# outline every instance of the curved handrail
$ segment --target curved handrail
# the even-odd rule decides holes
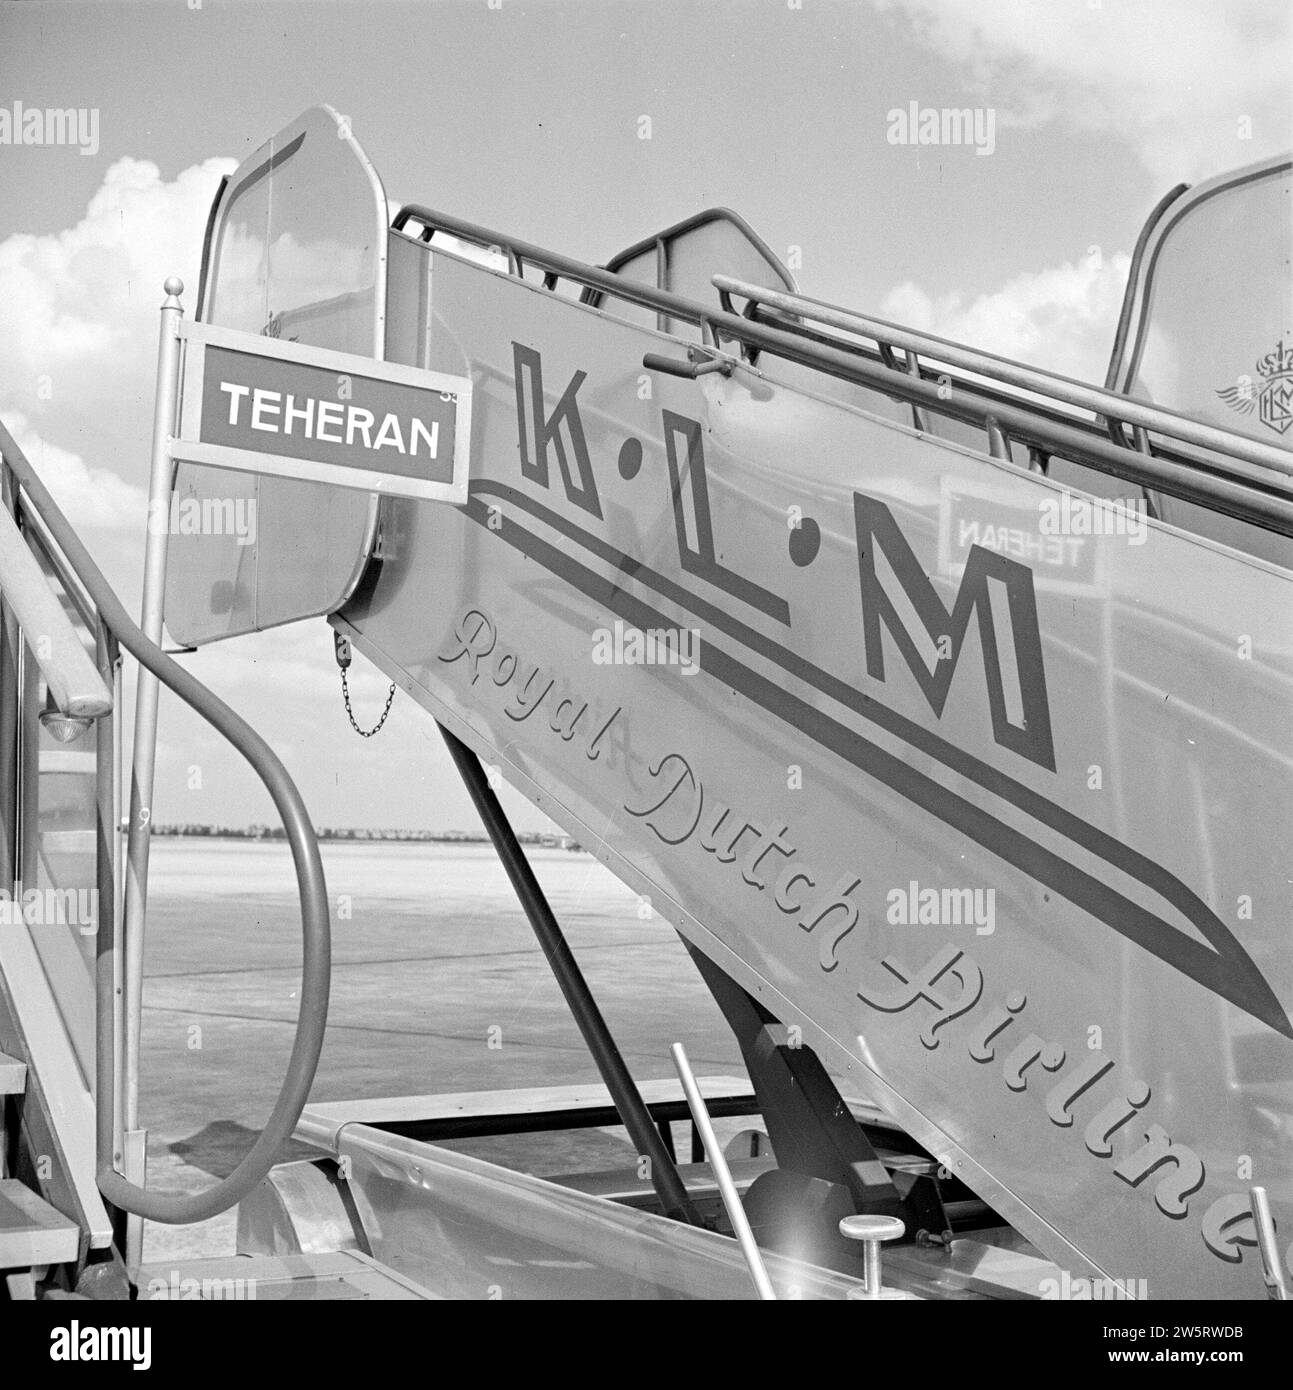
[[[130,616],[1,420],[0,453],[96,606],[104,626],[128,652],[207,721],[245,757],[268,790],[281,817],[293,857],[301,904],[303,944],[301,999],[292,1050],[281,1089],[262,1133],[234,1170],[204,1192],[189,1195],[152,1192],[132,1183],[114,1169],[114,1035],[110,1023],[114,1015],[114,946],[110,913],[100,920],[96,969],[97,1002],[100,1014],[96,1048],[96,1118],[97,1182],[104,1197],[118,1208],[164,1224],[199,1222],[231,1208],[261,1182],[275,1163],[280,1146],[294,1130],[311,1088],[324,1040],[330,983],[330,925],[326,886],[318,845],[303,799],[277,755],[249,724],[147,638]]]
[[[1141,229],[1132,253],[1125,290],[1103,386],[1107,391],[1116,392],[1120,369],[1130,329],[1137,288],[1140,282],[1143,262],[1150,238],[1169,207],[1183,194],[1189,191],[1190,184],[1179,183],[1166,193],[1153,208]]]

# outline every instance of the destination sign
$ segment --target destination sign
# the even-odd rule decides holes
[[[471,386],[469,380],[200,324],[185,324],[181,331],[187,345],[178,437],[171,442],[172,457],[225,468],[279,475],[401,496],[461,503],[465,501],[470,433]]]

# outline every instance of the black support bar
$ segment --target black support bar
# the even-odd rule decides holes
[[[672,1159],[615,1042],[517,838],[474,753],[449,730],[440,726],[446,745],[482,821],[614,1103],[617,1112],[639,1154],[649,1159],[651,1181],[667,1215],[694,1225],[701,1224]]]

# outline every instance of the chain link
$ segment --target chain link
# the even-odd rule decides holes
[[[382,729],[390,712],[396,691],[396,685],[392,682],[381,717],[372,729],[366,730],[360,727],[356,720],[352,709],[346,669],[342,666],[341,679],[344,703],[351,726],[357,734],[365,738],[371,738]]]

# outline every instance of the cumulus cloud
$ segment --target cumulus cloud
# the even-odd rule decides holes
[[[0,415],[121,596],[133,608],[141,576],[159,311],[165,277],[179,273],[188,284],[187,305],[195,292],[207,212],[221,176],[234,168],[232,159],[210,159],[166,180],[152,162],[124,157],[111,165],[76,225],[48,234],[16,233],[0,242]]]
[[[52,234],[14,234],[0,244],[0,406],[7,414],[20,410],[45,436],[71,446],[82,433],[107,438],[124,450],[121,466],[139,476],[146,472],[159,306],[164,278],[175,273],[186,279],[189,305],[195,292],[207,212],[221,175],[234,169],[233,159],[210,159],[164,181],[157,164],[125,157],[109,167],[83,218],[74,227]]]
[[[920,40],[963,68],[968,87],[998,111],[998,125],[1034,125],[1052,121],[1073,130],[1103,132],[1133,148],[1157,184],[1191,181],[1280,152],[1289,145],[1293,131],[1288,78],[1293,15],[1287,6],[1263,0],[1175,0],[1071,0],[1062,4],[1023,0],[872,0],[911,26]]]
[[[1102,385],[1131,260],[1125,253],[1106,258],[1094,250],[1080,261],[1020,274],[996,290],[969,299],[960,293],[932,296],[910,280],[893,289],[882,304],[881,317],[1051,371]]]
[[[108,469],[90,467],[81,456],[44,440],[21,414],[6,412],[6,422],[17,443],[73,526],[109,530],[133,530],[142,535],[146,513],[146,491],[127,482]]]

